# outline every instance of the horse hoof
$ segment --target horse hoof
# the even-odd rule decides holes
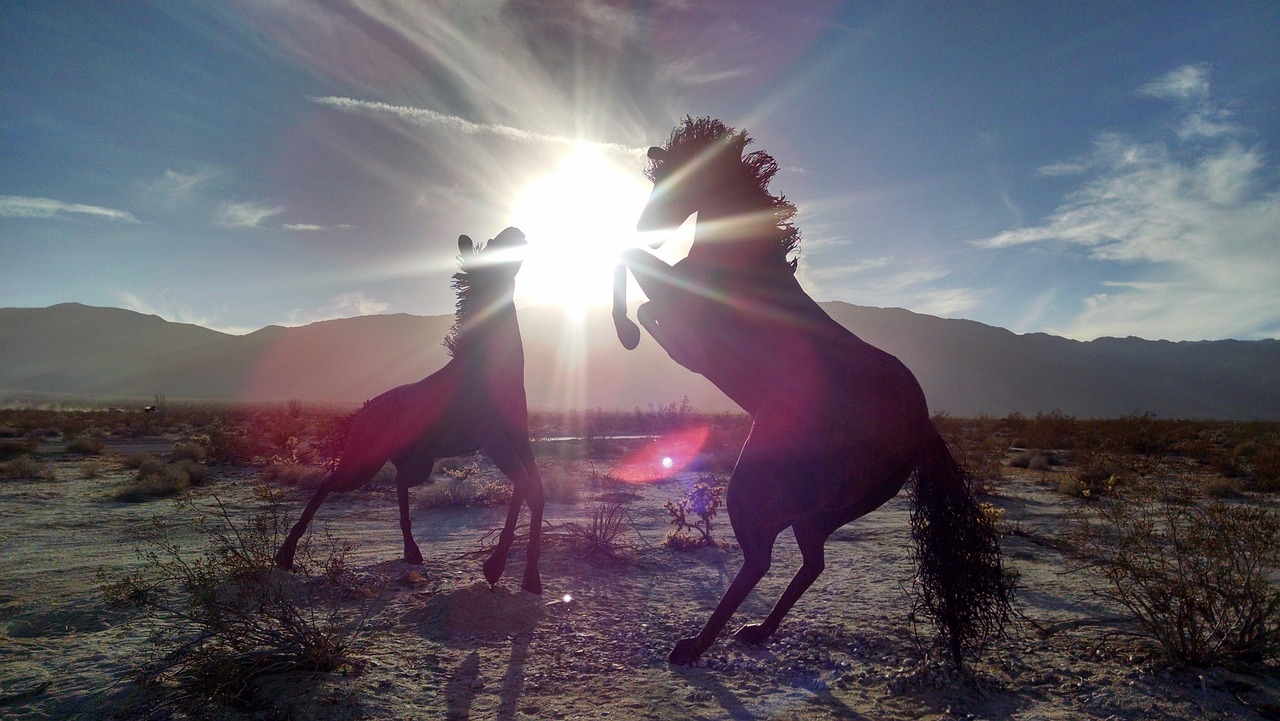
[[[534,579],[533,581],[525,580],[522,584],[521,588],[525,591],[537,595],[542,595],[542,587],[539,579]]]
[[[497,584],[503,574],[505,566],[505,559],[500,559],[490,558],[483,564],[483,573],[486,580],[491,587]]]
[[[292,557],[288,557],[277,554],[274,559],[275,566],[280,569],[286,571],[290,571],[293,565],[293,561]]]
[[[412,551],[406,551],[404,555],[404,561],[409,564],[414,565],[421,565],[424,563],[424,559],[420,551],[414,548]]]
[[[676,665],[690,665],[696,662],[702,653],[702,649],[698,648],[697,638],[686,638],[678,641],[671,653],[669,657],[669,663]]]
[[[628,350],[634,350],[639,344],[641,337],[641,333],[639,327],[629,319],[625,318],[615,319],[616,331],[619,339],[624,348]]]
[[[735,640],[741,643],[755,645],[762,643],[768,639],[772,634],[765,631],[762,624],[748,624],[741,627],[734,635]]]

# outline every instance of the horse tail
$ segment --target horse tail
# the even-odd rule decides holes
[[[914,545],[912,554],[917,566],[913,615],[922,614],[932,622],[955,667],[959,669],[964,651],[980,652],[989,641],[1004,635],[1011,615],[1014,590],[1013,582],[1004,572],[998,538],[992,518],[978,506],[972,488],[973,479],[954,458],[932,421],[925,418],[921,432],[923,438],[914,487],[911,494],[913,504],[911,522]]]

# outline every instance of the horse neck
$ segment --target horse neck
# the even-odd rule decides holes
[[[707,265],[738,270],[748,270],[759,265],[777,250],[780,232],[770,206],[765,204],[759,195],[745,192],[731,193],[712,192],[707,194],[709,201],[699,204],[694,232],[694,241],[689,253],[690,257]]]
[[[480,317],[473,319],[473,323],[464,329],[460,356],[470,365],[500,368],[504,365],[516,364],[523,373],[523,347],[513,297],[513,291],[507,290],[496,304],[484,308]]]

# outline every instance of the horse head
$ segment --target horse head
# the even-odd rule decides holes
[[[479,245],[466,235],[458,236],[459,270],[453,277],[451,285],[457,297],[455,322],[444,343],[451,356],[456,357],[473,324],[493,315],[493,310],[500,307],[509,307],[514,312],[513,303],[515,280],[524,260],[527,241],[523,232],[513,227],[508,227],[491,240]]]

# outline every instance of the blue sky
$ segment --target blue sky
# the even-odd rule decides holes
[[[7,2],[0,22],[0,306],[43,306],[66,301],[125,307],[232,332],[368,313],[445,314],[453,308],[448,282],[460,232],[483,240],[518,222],[545,255],[521,274],[522,303],[574,302],[608,287],[607,273],[578,259],[619,243],[644,198],[640,154],[685,115],[712,115],[747,131],[784,166],[773,185],[800,206],[802,281],[815,297],[971,319],[1021,332],[1049,332],[1082,339],[1129,335],[1176,340],[1280,337],[1280,6],[1273,2],[1129,3],[750,3],[422,2],[415,0],[288,2],[245,3]]]

